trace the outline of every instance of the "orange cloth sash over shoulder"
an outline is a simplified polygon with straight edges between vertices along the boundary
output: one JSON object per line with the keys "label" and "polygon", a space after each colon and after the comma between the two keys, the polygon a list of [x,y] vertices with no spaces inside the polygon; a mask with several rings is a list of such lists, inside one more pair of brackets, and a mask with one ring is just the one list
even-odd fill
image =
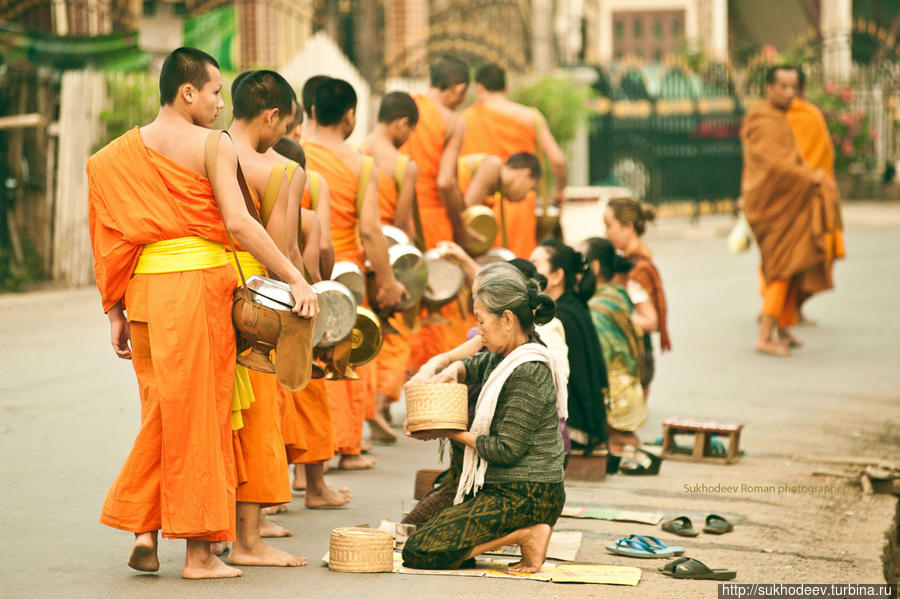
{"label": "orange cloth sash over shoulder", "polygon": [[[831,181],[835,181],[834,162],[834,149],[824,116],[816,105],[802,98],[795,98],[786,116],[796,141],[798,150],[805,163],[813,170],[823,169]],[[840,201],[839,195],[835,193],[834,223],[828,223],[829,230],[834,229],[827,242],[828,257],[830,261],[839,258],[844,258],[846,253],[843,240]]]}
{"label": "orange cloth sash over shoulder", "polygon": [[[320,144],[306,140],[302,143],[306,154],[308,168],[321,174],[327,183],[330,191],[330,207],[331,228],[336,260],[351,260],[364,269],[363,252],[359,236],[356,200],[359,184],[359,177],[333,152]],[[363,427],[367,411],[374,411],[374,380],[373,363],[355,369],[359,379],[326,381],[325,386],[331,413],[337,448],[342,455],[360,455]]]}
{"label": "orange cloth sash over shoulder", "polygon": [[[536,139],[535,124],[523,122],[507,114],[487,107],[481,102],[477,102],[461,112],[466,128],[461,154],[487,153],[498,156],[504,162],[513,154],[520,152],[536,153]],[[528,259],[537,245],[536,232],[537,227],[536,204],[536,194],[530,193],[521,202],[510,202],[506,199],[504,208],[509,247],[517,256]],[[494,207],[496,217],[499,223],[501,219],[499,201]],[[494,246],[500,246],[502,241],[499,236]]]}
{"label": "orange cloth sash over shoulder", "polygon": [[[89,185],[89,220],[94,258],[94,271],[105,311],[124,299],[131,330],[132,360],[138,380],[142,409],[141,425],[132,450],[105,499],[100,522],[130,532],[162,531],[164,537],[211,541],[234,540],[235,470],[230,414],[235,362],[235,339],[230,314],[237,279],[222,250],[220,266],[196,269],[189,265],[167,273],[149,267],[134,275],[145,246],[182,238],[196,238],[224,245],[225,229],[208,179],[145,147],[136,127],[91,156],[87,166]],[[186,263],[195,258],[188,254],[179,259]]]}
{"label": "orange cloth sash over shoulder", "polygon": [[446,139],[446,126],[438,107],[433,100],[423,95],[414,95],[419,112],[419,120],[409,139],[400,151],[409,156],[418,165],[418,176],[416,186],[416,197],[423,227],[425,245],[427,249],[434,248],[438,241],[453,240],[452,226],[438,189],[437,178]]}
{"label": "orange cloth sash over shoulder", "polygon": [[[802,293],[809,295],[831,288],[832,284],[826,261],[827,222],[834,222],[828,213],[834,208],[833,189],[829,184],[816,185],[813,171],[803,163],[784,113],[765,101],[751,110],[745,118],[741,133],[744,153],[742,192],[745,214],[759,246],[765,283],[774,290],[765,294],[788,298]],[[775,306],[778,302],[766,300],[769,314],[780,317],[782,311],[789,312],[795,307],[788,305]],[[795,294],[781,293],[786,281],[795,287]]]}

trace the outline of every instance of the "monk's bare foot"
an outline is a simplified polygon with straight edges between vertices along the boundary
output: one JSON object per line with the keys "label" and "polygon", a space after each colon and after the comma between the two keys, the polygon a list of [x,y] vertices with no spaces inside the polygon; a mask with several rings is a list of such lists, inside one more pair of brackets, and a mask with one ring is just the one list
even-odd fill
{"label": "monk's bare foot", "polygon": [[261,508],[261,515],[275,515],[280,513],[284,513],[288,511],[288,504],[281,504],[277,505]]}
{"label": "monk's bare foot", "polygon": [[228,563],[245,566],[266,566],[293,567],[304,566],[308,563],[306,557],[298,557],[270,546],[261,540],[251,547],[245,547],[234,542]]}
{"label": "monk's bare foot", "polygon": [[516,563],[509,565],[507,569],[512,572],[529,573],[539,572],[545,560],[551,534],[552,530],[550,526],[546,524],[537,524],[523,530],[524,537],[519,543],[523,559]]}
{"label": "monk's bare foot", "polygon": [[369,457],[360,455],[342,455],[338,464],[338,468],[342,470],[360,470],[372,468],[375,464],[375,460]]}
{"label": "monk's bare foot", "polygon": [[362,441],[361,446],[361,453],[366,454],[370,452],[373,448],[372,444],[365,441]]}
{"label": "monk's bare foot", "polygon": [[194,563],[190,565],[186,563],[182,571],[182,577],[186,579],[207,579],[230,578],[242,576],[242,570],[230,566],[221,561],[217,556],[210,554],[209,558],[201,562]]}
{"label": "monk's bare foot", "polygon": [[780,343],[769,341],[762,341],[758,340],[755,345],[756,351],[766,354],[779,357],[786,357],[792,354],[786,345]]}
{"label": "monk's bare foot", "polygon": [[135,541],[128,560],[128,565],[133,569],[146,572],[155,572],[159,570],[159,564],[157,552],[157,537],[155,532],[147,532],[145,533],[136,534]]}
{"label": "monk's bare foot", "polygon": [[228,549],[228,543],[224,541],[214,542],[210,543],[210,550],[214,555],[218,556],[222,556]]}
{"label": "monk's bare foot", "polygon": [[264,538],[280,538],[292,536],[292,532],[288,529],[272,522],[261,515],[259,522],[259,528],[260,536]]}
{"label": "monk's bare foot", "polygon": [[382,408],[381,415],[385,422],[389,425],[393,425],[394,423],[392,417],[389,403]]}
{"label": "monk's bare foot", "polygon": [[788,331],[782,329],[778,331],[778,340],[781,344],[786,346],[790,348],[798,348],[803,346],[804,344],[802,340],[796,337]]}
{"label": "monk's bare foot", "polygon": [[389,424],[381,416],[376,414],[375,418],[367,420],[370,433],[369,438],[373,443],[388,444],[396,443],[397,439],[397,435],[392,431]]}
{"label": "monk's bare foot", "polygon": [[809,318],[802,314],[800,314],[798,318],[798,323],[797,321],[798,326],[817,326],[817,321]]}
{"label": "monk's bare foot", "polygon": [[317,493],[309,489],[304,500],[305,507],[312,509],[327,507],[338,507],[343,506],[350,502],[351,498],[349,489],[345,488],[336,490],[326,484],[322,492]]}

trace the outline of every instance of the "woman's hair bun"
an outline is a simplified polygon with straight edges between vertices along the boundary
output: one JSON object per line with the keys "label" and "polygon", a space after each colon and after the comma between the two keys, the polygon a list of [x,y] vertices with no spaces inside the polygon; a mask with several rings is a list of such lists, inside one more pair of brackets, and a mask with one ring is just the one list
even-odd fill
{"label": "woman's hair bun", "polygon": [[545,294],[542,293],[537,296],[537,304],[534,309],[534,323],[537,325],[542,325],[551,321],[554,317],[556,313],[556,305],[555,301]]}
{"label": "woman's hair bun", "polygon": [[633,267],[633,262],[617,253],[613,255],[611,267],[612,274],[628,273]]}
{"label": "woman's hair bun", "polygon": [[647,203],[640,203],[641,214],[644,220],[648,222],[652,222],[655,220],[657,211],[655,206]]}

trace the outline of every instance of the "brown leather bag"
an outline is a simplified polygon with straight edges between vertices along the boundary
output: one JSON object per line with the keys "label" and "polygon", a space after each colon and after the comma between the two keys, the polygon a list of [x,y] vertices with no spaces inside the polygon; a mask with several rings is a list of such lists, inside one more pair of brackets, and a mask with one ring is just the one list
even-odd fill
{"label": "brown leather bag", "polygon": [[[270,373],[274,372],[279,383],[289,391],[303,390],[311,378],[312,360],[313,319],[301,317],[288,309],[279,310],[261,303],[247,284],[236,252],[235,260],[242,285],[235,290],[233,297],[232,320],[235,327],[238,349],[238,363],[248,368]],[[211,131],[206,141],[205,154],[207,173],[211,186],[215,189],[217,148],[219,139],[223,131]],[[241,169],[238,163],[237,179],[249,213],[262,224]],[[259,278],[276,285],[285,285],[278,281],[264,277]],[[234,249],[235,245],[227,226],[226,231],[230,245]],[[269,359],[274,350],[275,364]]]}

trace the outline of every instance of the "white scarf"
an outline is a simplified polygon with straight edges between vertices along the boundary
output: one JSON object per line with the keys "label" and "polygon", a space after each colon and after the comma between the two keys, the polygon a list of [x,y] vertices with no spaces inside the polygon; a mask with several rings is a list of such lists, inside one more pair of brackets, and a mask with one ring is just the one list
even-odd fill
{"label": "white scarf", "polygon": [[[483,385],[476,404],[474,419],[470,431],[476,435],[489,435],[500,393],[507,379],[519,365],[529,362],[542,362],[548,364],[551,371],[557,396],[557,410],[560,418],[566,419],[568,415],[567,408],[567,388],[565,376],[554,354],[541,344],[531,342],[523,344],[511,352],[497,365]],[[466,446],[462,470],[454,504],[460,504],[467,493],[472,492],[474,496],[483,486],[488,463],[479,456],[474,448]]]}

